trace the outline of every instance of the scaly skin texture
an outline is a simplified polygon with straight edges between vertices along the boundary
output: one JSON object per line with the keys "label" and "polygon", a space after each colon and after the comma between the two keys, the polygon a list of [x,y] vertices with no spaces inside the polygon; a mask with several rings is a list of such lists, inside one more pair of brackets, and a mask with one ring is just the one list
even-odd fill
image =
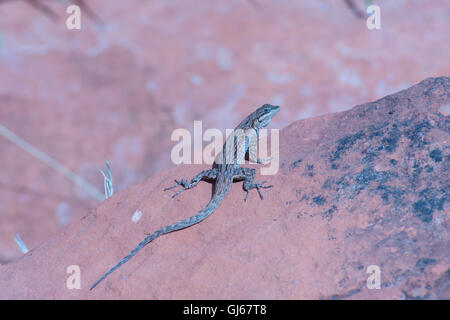
{"label": "scaly skin texture", "polygon": [[189,182],[183,179],[179,181],[175,180],[176,185],[165,189],[165,191],[179,186],[183,188],[171,197],[175,197],[183,191],[194,187],[202,180],[211,181],[215,181],[214,192],[208,204],[196,214],[186,219],[167,226],[156,231],[148,236],[133,250],[115,266],[99,279],[89,290],[93,289],[110,274],[134,256],[140,250],[154,239],[162,235],[189,227],[202,221],[214,212],[218,206],[231,189],[233,181],[244,181],[244,189],[247,193],[244,201],[246,200],[250,190],[256,188],[261,198],[260,188],[269,188],[273,186],[264,186],[265,180],[262,183],[254,182],[255,169],[249,168],[241,168],[240,165],[244,160],[248,151],[250,159],[262,164],[265,159],[255,159],[254,147],[258,140],[259,130],[267,126],[281,107],[265,104],[247,117],[235,128],[234,134],[230,135],[223,147],[222,151],[216,158],[212,169],[202,171]]}

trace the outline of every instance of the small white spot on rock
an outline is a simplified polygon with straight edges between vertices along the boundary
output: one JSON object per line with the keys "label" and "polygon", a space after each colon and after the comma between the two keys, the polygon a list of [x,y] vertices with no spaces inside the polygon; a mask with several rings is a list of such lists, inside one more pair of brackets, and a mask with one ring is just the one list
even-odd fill
{"label": "small white spot on rock", "polygon": [[445,105],[441,106],[439,110],[442,114],[446,115],[450,115],[450,104]]}
{"label": "small white spot on rock", "polygon": [[195,74],[193,75],[192,75],[190,79],[191,83],[197,86],[202,85],[204,82],[204,78],[199,75]]}
{"label": "small white spot on rock", "polygon": [[58,222],[61,226],[65,226],[69,224],[70,221],[74,214],[73,210],[67,201],[62,201],[55,210],[55,214],[58,220]]}
{"label": "small white spot on rock", "polygon": [[131,220],[136,223],[140,220],[142,216],[142,212],[139,210],[137,211],[136,211],[133,215]]}

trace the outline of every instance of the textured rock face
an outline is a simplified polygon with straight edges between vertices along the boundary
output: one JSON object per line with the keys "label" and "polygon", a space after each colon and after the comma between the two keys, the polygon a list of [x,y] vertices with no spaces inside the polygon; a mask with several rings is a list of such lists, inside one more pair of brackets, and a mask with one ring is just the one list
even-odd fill
{"label": "textured rock face", "polygon": [[[303,224],[320,217],[329,241],[334,244],[327,259],[330,266],[334,265],[334,280],[336,293],[322,297],[333,297],[434,298],[449,298],[449,268],[448,215],[450,118],[440,111],[450,102],[448,97],[450,81],[447,77],[426,80],[407,90],[355,108],[350,111],[315,119],[305,123],[298,122],[285,129],[282,143],[298,140],[281,160],[289,167],[286,180],[297,175],[305,176],[302,183],[298,179],[295,198],[289,197],[288,211],[296,214]],[[379,265],[381,270],[382,288],[378,291],[367,291],[365,282],[361,281],[368,265]]]}
{"label": "textured rock face", "polygon": [[[188,229],[161,237],[150,244],[93,290],[89,291],[89,286],[127,254],[150,232],[162,226],[192,215],[207,203],[211,189],[206,182],[172,200],[163,190],[174,178],[193,177],[203,166],[180,166],[150,178],[145,182],[115,195],[77,223],[69,226],[55,238],[35,249],[17,261],[0,267],[0,298],[146,298],[150,299],[179,298],[347,299],[450,299],[449,230],[449,208],[450,118],[448,114],[450,78],[428,78],[408,89],[344,112],[295,122],[280,132],[280,170],[275,176],[265,177],[274,187],[264,191],[264,201],[252,193],[246,203],[240,183],[236,183],[231,192],[214,214],[201,223]],[[68,265],[79,265],[81,272],[81,290],[66,289],[67,270]],[[380,273],[380,289],[367,289],[368,266],[377,266]],[[142,211],[142,218],[136,222],[135,215],[136,211]]]}

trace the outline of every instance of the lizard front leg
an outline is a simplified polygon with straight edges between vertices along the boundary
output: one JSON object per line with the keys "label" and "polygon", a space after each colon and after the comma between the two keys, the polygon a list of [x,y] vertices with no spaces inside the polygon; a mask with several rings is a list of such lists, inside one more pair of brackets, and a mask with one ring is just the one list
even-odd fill
{"label": "lizard front leg", "polygon": [[259,136],[259,134],[256,134],[257,139],[250,139],[250,141],[248,151],[248,157],[250,161],[260,164],[265,164],[271,160],[275,158],[274,157],[260,158],[258,158],[257,153],[257,143]]}
{"label": "lizard front leg", "polygon": [[175,180],[176,184],[173,186],[164,189],[164,191],[166,191],[174,188],[178,186],[182,187],[183,188],[171,196],[173,198],[175,197],[185,190],[190,189],[194,187],[202,180],[215,180],[218,174],[218,168],[214,168],[209,170],[205,170],[201,172],[197,175],[190,181],[188,181],[184,179],[179,180]]}
{"label": "lizard front leg", "polygon": [[249,194],[250,190],[256,188],[261,199],[263,199],[263,197],[260,191],[261,188],[266,189],[273,187],[271,186],[273,185],[268,186],[262,185],[267,182],[265,181],[258,183],[258,181],[254,181],[254,177],[256,173],[256,170],[252,168],[237,168],[233,173],[233,178],[237,180],[244,180],[243,188],[247,193],[244,199],[245,202]]}

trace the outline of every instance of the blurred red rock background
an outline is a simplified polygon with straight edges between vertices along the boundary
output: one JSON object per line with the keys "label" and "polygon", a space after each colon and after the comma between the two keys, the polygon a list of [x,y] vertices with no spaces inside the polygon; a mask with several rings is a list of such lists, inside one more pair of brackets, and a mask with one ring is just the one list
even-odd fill
{"label": "blurred red rock background", "polygon": [[[370,1],[354,0],[354,5],[364,12],[367,5],[373,3],[381,7],[381,30],[367,30],[366,17],[358,18],[345,2],[312,0],[298,1],[231,0],[227,1],[187,0],[122,1],[90,0],[89,6],[101,20],[90,19],[82,8],[82,30],[67,30],[66,23],[68,1],[41,1],[55,13],[55,17],[47,15],[24,1],[0,1],[0,124],[103,191],[103,178],[96,168],[105,169],[104,158],[111,162],[116,193],[143,181],[151,175],[170,167],[171,132],[178,127],[192,128],[194,120],[203,120],[203,128],[231,128],[256,107],[266,102],[281,105],[283,109],[270,126],[281,129],[295,120],[344,110],[382,97],[425,79],[450,73],[449,47],[450,9],[447,1],[394,1],[388,0]],[[23,255],[13,239],[17,232],[30,249],[55,235],[65,226],[77,220],[90,209],[97,207],[100,202],[81,188],[0,135],[0,263],[6,263]]]}

